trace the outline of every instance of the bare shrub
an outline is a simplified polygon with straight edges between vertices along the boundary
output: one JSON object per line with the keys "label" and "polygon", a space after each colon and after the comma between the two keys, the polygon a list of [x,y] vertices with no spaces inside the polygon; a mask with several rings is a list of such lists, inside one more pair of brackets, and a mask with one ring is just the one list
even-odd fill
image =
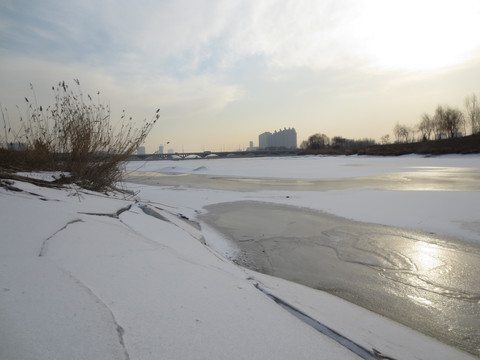
{"label": "bare shrub", "polygon": [[[123,172],[121,168],[122,163],[142,144],[159,117],[159,108],[151,121],[144,120],[140,127],[135,127],[133,119],[126,116],[124,111],[118,124],[112,126],[109,106],[93,100],[89,94],[85,100],[81,91],[79,81],[75,80],[77,91],[71,90],[64,81],[52,88],[55,100],[53,105],[45,108],[37,103],[33,90],[33,101],[25,98],[27,106],[25,118],[20,117],[20,129],[13,132],[7,110],[1,110],[4,126],[4,143],[7,147],[0,152],[0,167],[21,168],[25,170],[60,170],[71,173],[71,180],[84,188],[99,191],[114,187],[117,182],[121,181]],[[14,149],[14,144],[19,144],[20,149]]]}

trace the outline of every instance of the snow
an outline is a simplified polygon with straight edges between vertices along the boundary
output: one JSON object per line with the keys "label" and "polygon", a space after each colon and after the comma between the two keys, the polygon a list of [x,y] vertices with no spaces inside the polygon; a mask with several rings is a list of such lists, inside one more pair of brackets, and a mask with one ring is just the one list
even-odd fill
{"label": "snow", "polygon": [[[227,191],[184,188],[179,191],[178,187],[165,188],[131,185],[135,189],[141,189],[141,194],[153,201],[175,204],[191,217],[196,214],[190,210],[200,210],[203,206],[215,203],[256,199],[261,201],[305,207],[323,211],[354,220],[420,230],[458,238],[471,242],[480,242],[480,191],[461,191],[455,187],[455,178],[451,179],[452,185],[441,191],[414,188],[409,191],[410,178],[400,180],[405,189],[391,188],[379,188],[374,185],[350,185],[347,189],[315,191],[263,190],[252,192]],[[197,169],[201,168],[204,175],[228,176],[249,178],[308,179],[353,179],[383,176],[391,178],[396,181],[386,180],[397,187],[397,178],[403,174],[424,174],[432,178],[442,180],[442,176],[466,175],[479,190],[480,168],[480,155],[450,155],[434,157],[424,157],[415,155],[396,157],[343,156],[333,157],[301,157],[170,161],[132,162],[127,165],[127,171],[151,172],[165,174],[165,169],[169,169],[169,173],[184,174],[195,174]]]}
{"label": "snow", "polygon": [[[342,359],[358,358],[356,355],[287,312],[257,288],[263,289],[370,350],[374,348],[396,359],[468,359],[468,355],[398,324],[328,294],[296,284],[243,269],[232,263],[224,255],[236,249],[212,229],[202,226],[202,230],[184,218],[194,219],[206,205],[228,201],[253,200],[315,208],[359,220],[404,226],[460,236],[469,241],[478,241],[478,191],[390,191],[365,188],[315,192],[268,190],[244,192],[128,184],[129,189],[139,191],[136,200],[73,189],[50,189],[16,181],[15,186],[25,191],[15,193],[0,186],[0,359]],[[322,158],[222,159],[128,163],[126,169],[169,173],[264,177],[328,177],[332,178],[366,176],[436,167],[466,168],[478,172],[480,162],[477,156],[450,156],[436,158],[404,157],[392,159],[351,157]],[[384,202],[397,205],[385,212]],[[440,211],[447,205],[450,211]]]}
{"label": "snow", "polygon": [[298,357],[307,358],[356,358],[354,354],[287,314],[254,287],[246,272],[207,248],[197,239],[177,225],[145,214],[138,204],[133,204],[131,209],[122,213],[119,218],[85,214],[90,212],[111,214],[133,202],[103,197],[99,194],[70,194],[66,191],[46,189],[18,182],[16,186],[41,195],[46,201],[27,193],[13,193],[0,189],[2,208],[1,224],[2,228],[0,281],[2,294],[0,301],[0,354],[2,359],[41,359],[64,358],[91,359],[153,359],[164,358],[186,359],[209,358],[254,359],[276,358],[283,359]]}
{"label": "snow", "polygon": [[323,179],[335,179],[356,176],[365,176],[383,174],[391,172],[402,172],[417,171],[423,168],[441,168],[445,167],[454,168],[476,168],[480,166],[480,157],[476,155],[449,155],[433,157],[428,157],[416,155],[408,155],[395,157],[356,156],[319,156],[285,157],[236,158],[179,160],[145,161],[146,162],[135,161],[128,163],[126,167],[126,171],[156,172],[162,174],[192,174],[200,172],[212,175],[224,175],[241,177],[270,178]]}
{"label": "snow", "polygon": [[16,175],[27,177],[33,179],[51,182],[55,181],[63,177],[70,177],[70,174],[68,173],[57,171],[51,172],[53,171],[46,171],[44,172],[34,172],[36,173],[28,172],[17,172]]}

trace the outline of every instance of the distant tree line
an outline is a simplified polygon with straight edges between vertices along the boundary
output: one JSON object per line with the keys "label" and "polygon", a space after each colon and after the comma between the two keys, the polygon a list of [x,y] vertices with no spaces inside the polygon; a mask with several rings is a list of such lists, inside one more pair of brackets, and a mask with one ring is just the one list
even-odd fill
{"label": "distant tree line", "polygon": [[[476,94],[465,97],[465,110],[463,112],[457,108],[453,108],[449,106],[444,106],[438,105],[433,115],[426,113],[422,114],[420,122],[415,126],[411,127],[406,125],[397,123],[393,129],[393,133],[395,138],[395,142],[400,143],[405,143],[414,142],[420,140],[425,141],[434,139],[451,138],[463,136],[467,133],[468,128],[472,134],[476,134],[480,133],[480,101]],[[419,139],[416,135],[420,135]]]}
{"label": "distant tree line", "polygon": [[300,148],[303,150],[319,150],[328,148],[337,150],[340,149],[351,149],[353,150],[370,146],[375,145],[375,140],[366,138],[364,139],[347,139],[340,136],[335,136],[330,140],[328,136],[324,134],[317,133],[317,134],[312,135],[306,140],[301,143]]}
{"label": "distant tree line", "polygon": [[[420,122],[415,127],[397,123],[393,129],[394,143],[413,143],[419,140],[422,141],[434,140],[464,136],[467,132],[467,128],[473,134],[480,134],[480,98],[475,94],[465,97],[465,110],[463,112],[457,108],[453,108],[447,105],[444,106],[438,105],[433,115],[426,113],[422,114]],[[336,136],[331,139],[326,135],[322,133],[318,133],[311,136],[300,144],[300,150],[311,150],[315,151],[328,149],[333,150],[356,150],[372,146],[376,144],[375,140],[367,138],[361,139],[347,139],[340,136]],[[380,144],[385,145],[392,143],[389,133],[380,138]]]}
{"label": "distant tree line", "polygon": [[325,148],[329,146],[329,142],[330,142],[329,138],[324,134],[316,133],[318,134],[311,135],[308,139],[308,140],[302,142],[300,146],[301,149],[305,150],[307,149],[312,150],[316,150]]}

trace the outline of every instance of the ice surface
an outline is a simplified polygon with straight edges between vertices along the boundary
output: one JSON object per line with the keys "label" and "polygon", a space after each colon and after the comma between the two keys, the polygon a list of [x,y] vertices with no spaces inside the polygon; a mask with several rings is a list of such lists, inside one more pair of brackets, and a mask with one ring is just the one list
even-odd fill
{"label": "ice surface", "polygon": [[[247,271],[235,265],[222,256],[237,250],[211,229],[198,230],[190,221],[209,204],[240,200],[256,200],[315,208],[355,219],[450,233],[474,241],[478,240],[478,192],[417,192],[379,191],[371,189],[317,192],[263,191],[241,192],[129,184],[130,189],[140,191],[138,198],[142,203],[85,191],[48,189],[20,182],[14,184],[25,192],[13,192],[0,188],[0,359],[50,359],[54,358],[103,359],[339,359],[358,358],[354,354],[292,316],[254,287],[259,284],[318,320],[326,323],[367,348],[374,348],[395,359],[466,359],[471,357],[425,336],[334,297],[299,285]],[[295,177],[349,177],[399,171],[412,171],[423,166],[449,166],[479,169],[479,156],[437,158],[404,157],[392,159],[370,158],[365,165],[360,157],[316,158],[300,158]],[[293,159],[240,159],[190,160],[181,163],[182,172],[242,176],[292,176]],[[142,166],[147,172],[180,164],[127,163],[128,170]],[[142,210],[142,204],[160,212],[165,220],[149,215]],[[218,252],[202,244],[200,235],[217,248]],[[132,207],[116,217],[117,210]]]}
{"label": "ice surface", "polygon": [[425,168],[478,168],[480,161],[479,155],[450,155],[431,157],[415,155],[407,155],[396,157],[348,156],[321,156],[244,158],[196,159],[188,160],[134,161],[127,164],[126,171],[154,172],[165,173],[170,171],[178,173],[194,173],[201,169],[203,174],[236,176],[241,177],[270,178],[321,179],[367,176],[397,172],[404,172],[419,171]]}
{"label": "ice surface", "polygon": [[[480,242],[480,212],[477,207],[480,202],[480,191],[461,191],[456,188],[455,178],[449,179],[448,190],[408,189],[409,177],[402,178],[402,184],[406,184],[403,190],[368,187],[368,176],[390,176],[396,188],[400,174],[424,174],[434,180],[443,174],[466,174],[464,178],[470,177],[474,188],[478,188],[480,172],[480,155],[452,155],[433,157],[423,157],[415,155],[397,157],[364,157],[360,156],[230,159],[171,161],[133,162],[128,164],[127,168],[148,171],[159,167],[159,163],[166,167],[171,163],[182,167],[182,173],[194,173],[194,169],[205,166],[204,175],[235,176],[253,178],[328,179],[352,179],[352,185],[345,189],[314,191],[270,190],[264,186],[263,190],[247,192],[197,189],[182,185],[181,190],[177,187],[152,187],[135,184],[130,185],[134,189],[141,190],[140,194],[150,200],[173,204],[194,216],[193,210],[201,211],[203,206],[221,202],[248,200],[256,200],[316,209],[354,220],[421,230],[447,236],[452,236],[472,242]],[[367,179],[356,187],[355,180],[363,177]]]}

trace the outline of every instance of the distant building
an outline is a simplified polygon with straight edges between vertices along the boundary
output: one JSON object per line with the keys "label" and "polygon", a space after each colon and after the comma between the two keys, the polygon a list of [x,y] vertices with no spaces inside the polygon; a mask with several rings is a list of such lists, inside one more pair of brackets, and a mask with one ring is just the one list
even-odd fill
{"label": "distant building", "polygon": [[163,154],[164,150],[164,146],[162,145],[160,145],[158,151],[159,154]]}
{"label": "distant building", "polygon": [[297,136],[296,132],[294,128],[290,128],[288,129],[284,128],[283,130],[279,130],[274,132],[275,133],[266,132],[259,135],[259,149],[270,148],[278,148],[297,149]]}
{"label": "distant building", "polygon": [[272,139],[272,133],[268,132],[265,132],[259,135],[259,149],[271,147],[272,142],[271,137]]}
{"label": "distant building", "polygon": [[137,155],[144,155],[146,154],[146,150],[144,146],[139,146],[141,147],[138,147],[137,151]]}
{"label": "distant building", "polygon": [[257,149],[258,148],[254,147],[254,145],[253,141],[250,141],[249,143],[249,147],[245,150],[248,151],[256,151]]}

